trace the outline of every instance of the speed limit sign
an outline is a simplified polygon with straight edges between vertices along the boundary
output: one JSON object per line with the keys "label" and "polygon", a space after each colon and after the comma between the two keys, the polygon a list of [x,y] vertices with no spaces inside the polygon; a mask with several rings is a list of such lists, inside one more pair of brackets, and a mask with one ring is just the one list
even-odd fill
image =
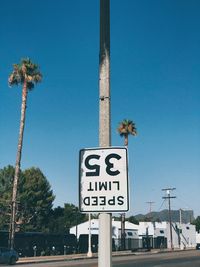
{"label": "speed limit sign", "polygon": [[129,210],[128,168],[127,161],[127,148],[123,147],[111,147],[107,148],[103,148],[85,149],[80,150],[79,159],[79,205],[80,211],[85,212],[124,212]]}

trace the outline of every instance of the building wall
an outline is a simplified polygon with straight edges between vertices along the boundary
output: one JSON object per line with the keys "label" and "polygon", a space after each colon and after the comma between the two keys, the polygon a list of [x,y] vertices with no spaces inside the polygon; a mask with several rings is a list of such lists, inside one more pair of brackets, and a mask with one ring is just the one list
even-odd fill
{"label": "building wall", "polygon": [[[194,248],[196,245],[196,230],[195,226],[188,223],[188,224],[173,223],[172,230],[172,237],[173,247],[176,248]],[[170,227],[170,226],[169,222],[163,222],[159,223],[155,222],[156,223],[148,222],[140,222],[139,227],[138,233],[140,238],[147,236],[147,233],[154,238],[159,237],[166,237],[167,239],[167,248],[171,248]]]}
{"label": "building wall", "polygon": [[[167,238],[167,247],[171,249],[170,230],[170,226],[169,222],[154,223],[150,222],[140,222],[139,226],[128,222],[126,222],[125,226],[126,238],[133,239],[139,239],[141,240],[148,235],[150,237],[154,240],[154,238]],[[185,224],[173,223],[172,231],[173,243],[173,248],[192,248],[196,247],[196,229],[194,225],[189,224]],[[75,226],[70,229],[70,233],[77,234],[77,238],[79,238],[80,234],[89,234],[89,221]],[[121,239],[121,221],[112,221],[112,237],[115,239]],[[97,219],[91,219],[91,234],[99,234],[99,223]],[[183,232],[179,234],[179,229]]]}
{"label": "building wall", "polygon": [[200,244],[200,233],[196,232],[196,244]]}
{"label": "building wall", "polygon": [[[185,240],[186,246],[187,247],[194,247],[192,248],[196,247],[196,229],[195,225],[189,224],[190,223],[182,225],[182,237],[183,243]],[[187,239],[187,243],[186,241]]]}
{"label": "building wall", "polygon": [[[71,228],[70,227],[70,232],[71,234],[75,234],[75,236],[77,232],[77,238],[79,238],[80,234],[89,234],[89,221],[83,223],[78,225]],[[99,234],[99,227],[98,220],[94,219],[92,220],[91,221],[91,234]]]}
{"label": "building wall", "polygon": [[[196,246],[196,230],[195,226],[188,223],[188,224],[173,223],[172,231],[173,245],[174,248],[182,248],[180,249],[189,248],[195,248]],[[167,232],[168,248],[171,248],[170,235],[170,225],[171,224],[167,223]]]}
{"label": "building wall", "polygon": [[[70,229],[70,233],[76,235],[77,232],[77,238],[79,238],[80,234],[89,234],[89,221],[83,223],[73,227]],[[128,222],[126,222],[125,225],[125,229],[126,237],[129,238],[138,238],[138,226]],[[112,237],[116,239],[121,238],[121,222],[119,221],[114,221],[113,219],[112,224]],[[99,234],[99,223],[98,219],[92,219],[91,222],[91,234]]]}

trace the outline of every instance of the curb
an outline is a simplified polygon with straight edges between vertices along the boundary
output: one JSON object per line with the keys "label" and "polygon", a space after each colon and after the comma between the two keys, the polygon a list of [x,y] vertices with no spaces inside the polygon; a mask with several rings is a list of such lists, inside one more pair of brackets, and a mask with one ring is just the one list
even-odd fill
{"label": "curb", "polygon": [[[79,260],[84,259],[89,259],[86,254],[82,254],[84,255],[71,255],[63,256],[65,255],[59,256],[45,256],[37,257],[19,258],[19,259],[16,264],[23,264],[40,263],[45,263],[52,262],[71,261]],[[90,258],[98,258],[95,255]]]}
{"label": "curb", "polygon": [[[92,257],[88,257],[87,254],[74,254],[70,255],[52,256],[41,256],[37,257],[19,258],[19,259],[16,264],[25,264],[44,263],[53,262],[70,261],[74,261],[84,259],[93,259],[98,258],[98,253],[93,253]],[[194,250],[193,248],[189,249],[183,250],[176,249],[172,251],[170,250],[153,250],[146,252],[134,252],[130,251],[114,252],[112,253],[112,257],[123,256],[121,257],[127,256],[136,255],[134,256],[147,255],[163,253],[181,252],[185,251]]]}

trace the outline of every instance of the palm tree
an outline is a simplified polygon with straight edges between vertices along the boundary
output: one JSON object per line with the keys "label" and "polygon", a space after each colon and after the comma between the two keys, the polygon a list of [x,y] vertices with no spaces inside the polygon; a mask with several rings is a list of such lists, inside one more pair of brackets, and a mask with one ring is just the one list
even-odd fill
{"label": "palm tree", "polygon": [[117,130],[121,137],[124,137],[124,145],[127,146],[128,146],[128,136],[131,135],[136,136],[137,134],[137,130],[135,126],[135,123],[131,120],[125,119],[121,122],[120,123],[117,129]]}
{"label": "palm tree", "polygon": [[41,81],[42,77],[42,74],[40,73],[38,65],[31,62],[30,58],[26,58],[21,60],[22,61],[18,64],[13,64],[13,70],[8,79],[9,86],[12,86],[21,84],[22,86],[22,97],[21,112],[21,116],[19,134],[17,153],[16,159],[14,179],[13,181],[12,202],[11,221],[10,225],[10,229],[9,244],[12,249],[14,246],[15,224],[16,212],[17,205],[16,207],[17,192],[20,170],[21,157],[22,149],[23,139],[25,120],[26,111],[26,107],[28,91],[32,90],[33,89],[35,84]]}
{"label": "palm tree", "polygon": [[[137,134],[137,130],[135,126],[135,124],[132,120],[124,119],[119,125],[117,129],[117,130],[121,137],[124,137],[124,144],[127,148],[128,146],[128,136],[131,135],[136,136]],[[125,213],[122,213],[121,216],[121,241],[122,249],[125,249]]]}

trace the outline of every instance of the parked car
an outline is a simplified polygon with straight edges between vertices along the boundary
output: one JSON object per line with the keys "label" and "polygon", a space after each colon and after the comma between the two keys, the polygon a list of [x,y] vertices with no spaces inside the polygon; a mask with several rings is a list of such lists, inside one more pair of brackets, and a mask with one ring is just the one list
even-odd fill
{"label": "parked car", "polygon": [[200,243],[197,243],[196,248],[198,250],[200,250]]}
{"label": "parked car", "polygon": [[18,254],[15,250],[3,247],[0,247],[0,263],[6,263],[11,265],[15,264],[18,260]]}

